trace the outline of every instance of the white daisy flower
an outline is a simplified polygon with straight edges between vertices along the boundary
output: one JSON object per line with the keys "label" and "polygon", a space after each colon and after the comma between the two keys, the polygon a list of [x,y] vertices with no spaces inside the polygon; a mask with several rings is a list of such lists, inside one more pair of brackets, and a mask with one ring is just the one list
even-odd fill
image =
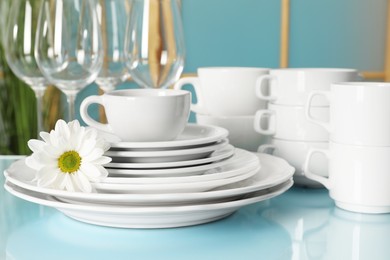
{"label": "white daisy flower", "polygon": [[91,128],[81,127],[77,120],[67,123],[62,120],[58,120],[54,129],[50,133],[44,132],[40,133],[42,140],[33,139],[28,141],[28,147],[32,150],[33,154],[26,159],[26,164],[31,168],[37,171],[35,179],[38,186],[71,191],[92,192],[91,182],[98,182],[107,177],[108,172],[102,165],[109,163],[112,159],[102,155],[110,148],[103,138],[99,137],[97,131]]}

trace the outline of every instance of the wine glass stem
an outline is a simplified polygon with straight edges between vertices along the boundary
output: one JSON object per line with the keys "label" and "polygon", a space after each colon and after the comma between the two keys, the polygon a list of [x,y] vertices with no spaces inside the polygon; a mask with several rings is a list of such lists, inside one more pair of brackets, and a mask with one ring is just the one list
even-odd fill
{"label": "wine glass stem", "polygon": [[39,139],[39,134],[40,132],[46,130],[44,129],[43,116],[43,98],[45,91],[45,87],[43,86],[34,86],[33,88],[36,98],[36,103],[37,109],[36,107],[37,121],[37,136]]}
{"label": "wine glass stem", "polygon": [[75,103],[76,93],[71,92],[66,94],[67,98],[68,106],[68,122],[69,122],[75,119]]}

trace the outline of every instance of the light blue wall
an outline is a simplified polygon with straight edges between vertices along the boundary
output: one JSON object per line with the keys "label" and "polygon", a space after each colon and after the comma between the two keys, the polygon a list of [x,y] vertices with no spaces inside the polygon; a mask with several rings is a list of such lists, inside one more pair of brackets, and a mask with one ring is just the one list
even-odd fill
{"label": "light blue wall", "polygon": [[[290,18],[291,23],[290,34],[290,54],[289,58],[291,67],[349,67],[367,71],[383,71],[384,60],[387,0],[292,0]],[[187,52],[187,57],[185,65],[185,72],[194,73],[198,67],[207,66],[247,66],[277,68],[279,65],[280,18],[281,0],[182,0],[183,20]],[[89,86],[79,94],[77,101],[78,106],[86,96],[98,93],[96,86]],[[136,87],[130,83],[124,83],[119,88]]]}

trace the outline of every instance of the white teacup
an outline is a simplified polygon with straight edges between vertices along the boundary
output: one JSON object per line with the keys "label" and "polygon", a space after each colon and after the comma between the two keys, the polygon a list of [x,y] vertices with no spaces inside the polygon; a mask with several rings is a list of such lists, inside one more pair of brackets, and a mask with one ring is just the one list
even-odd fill
{"label": "white teacup", "polygon": [[184,85],[189,84],[193,85],[197,98],[197,103],[191,105],[191,110],[197,113],[221,116],[230,116],[253,115],[257,110],[265,107],[265,102],[257,98],[255,94],[255,85],[256,81],[260,76],[268,73],[269,69],[261,68],[231,67],[211,67],[207,68],[199,68],[197,72],[198,77],[188,77],[180,79],[175,85],[173,89],[181,89]]}
{"label": "white teacup", "polygon": [[[254,127],[257,132],[264,135],[270,135],[277,139],[304,141],[325,142],[329,140],[329,135],[326,130],[319,126],[306,120],[305,115],[305,106],[290,106],[271,104],[270,102],[267,109],[257,111],[254,120]],[[329,107],[313,107],[311,110],[315,117],[325,121],[329,120]]]}
{"label": "white teacup", "polygon": [[[323,184],[330,192],[330,197],[335,200],[336,205],[341,208],[351,211],[365,213],[390,213],[390,147],[365,146],[347,145],[333,142],[329,142],[329,150],[319,149],[311,149],[308,153],[305,161],[304,170],[304,175],[308,178]],[[313,156],[322,154],[328,159],[329,169],[328,178],[319,175],[319,172],[308,168]]]}
{"label": "white teacup", "polygon": [[229,143],[236,147],[250,151],[256,151],[259,145],[264,144],[268,142],[270,138],[254,131],[253,124],[254,116],[215,116],[199,114],[196,114],[197,123],[202,124],[219,126],[227,129],[229,133],[228,137]]}
{"label": "white teacup", "polygon": [[[345,82],[332,84],[330,91],[312,91],[308,97],[305,113],[308,120],[325,128],[330,134],[329,139],[335,142],[354,145],[383,146],[390,146],[390,83],[372,82]],[[318,96],[322,96],[329,100],[330,108],[329,121],[324,121],[317,118],[313,113],[312,100]]]}
{"label": "white teacup", "polygon": [[[302,173],[306,155],[308,151],[315,148],[324,149],[328,148],[328,142],[312,142],[294,141],[288,140],[272,139],[270,144],[266,144],[259,146],[258,151],[259,152],[272,154],[279,157],[284,159],[292,165],[296,170],[294,174],[294,183],[302,186],[315,187],[322,187],[322,185],[317,182],[307,178]],[[328,173],[327,164],[320,155],[312,159],[310,165],[310,169],[318,173],[323,176],[327,176]]]}
{"label": "white teacup", "polygon": [[[274,69],[270,70],[269,75],[265,75],[259,78],[256,84],[256,93],[258,97],[263,100],[269,101],[275,104],[290,105],[305,105],[308,93],[314,90],[329,90],[331,83],[337,82],[356,81],[361,78],[358,74],[357,70],[353,69],[331,68],[285,68],[283,69]],[[329,103],[324,99],[317,98],[313,104],[315,106],[325,106]],[[267,91],[267,86],[269,86],[269,90]]]}
{"label": "white teacup", "polygon": [[[117,135],[122,141],[145,142],[167,141],[175,139],[184,129],[188,119],[191,99],[191,93],[187,91],[183,90],[153,89],[128,89],[126,90],[117,90],[106,93],[100,96],[91,96],[86,98],[82,103],[80,109],[80,114],[85,123],[100,130]],[[95,103],[104,106],[108,124],[103,124],[96,121],[89,116],[88,111],[88,107]]]}

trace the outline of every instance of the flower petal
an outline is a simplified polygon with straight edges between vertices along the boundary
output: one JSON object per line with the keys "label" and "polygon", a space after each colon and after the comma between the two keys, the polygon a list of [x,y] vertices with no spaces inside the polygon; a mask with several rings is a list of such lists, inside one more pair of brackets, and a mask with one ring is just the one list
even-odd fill
{"label": "flower petal", "polygon": [[88,163],[84,163],[86,164],[82,164],[79,170],[80,171],[91,181],[96,182],[98,182],[103,178],[107,176],[102,175],[102,171],[95,165]]}
{"label": "flower petal", "polygon": [[88,192],[89,194],[92,190],[92,188],[91,184],[85,175],[81,172],[77,172],[77,173],[71,175],[72,180],[75,185],[80,190],[84,192]]}
{"label": "flower petal", "polygon": [[46,143],[40,140],[32,139],[27,142],[29,143],[27,143],[29,148],[30,148],[32,152],[40,152],[42,150]]}
{"label": "flower petal", "polygon": [[95,164],[103,165],[111,162],[112,160],[112,158],[110,157],[104,156],[102,156],[98,158],[90,162],[90,163]]}
{"label": "flower petal", "polygon": [[83,157],[84,157],[91,153],[95,148],[96,144],[96,140],[94,139],[89,138],[89,139],[82,141],[82,142],[79,149],[79,154]]}
{"label": "flower petal", "polygon": [[91,162],[98,159],[99,158],[103,156],[104,152],[101,148],[96,148],[94,149],[88,154],[84,156],[82,156],[83,162]]}
{"label": "flower petal", "polygon": [[53,171],[53,168],[49,167],[43,167],[37,174],[37,185],[41,187],[47,187],[51,185],[56,179],[58,175],[55,169]]}

